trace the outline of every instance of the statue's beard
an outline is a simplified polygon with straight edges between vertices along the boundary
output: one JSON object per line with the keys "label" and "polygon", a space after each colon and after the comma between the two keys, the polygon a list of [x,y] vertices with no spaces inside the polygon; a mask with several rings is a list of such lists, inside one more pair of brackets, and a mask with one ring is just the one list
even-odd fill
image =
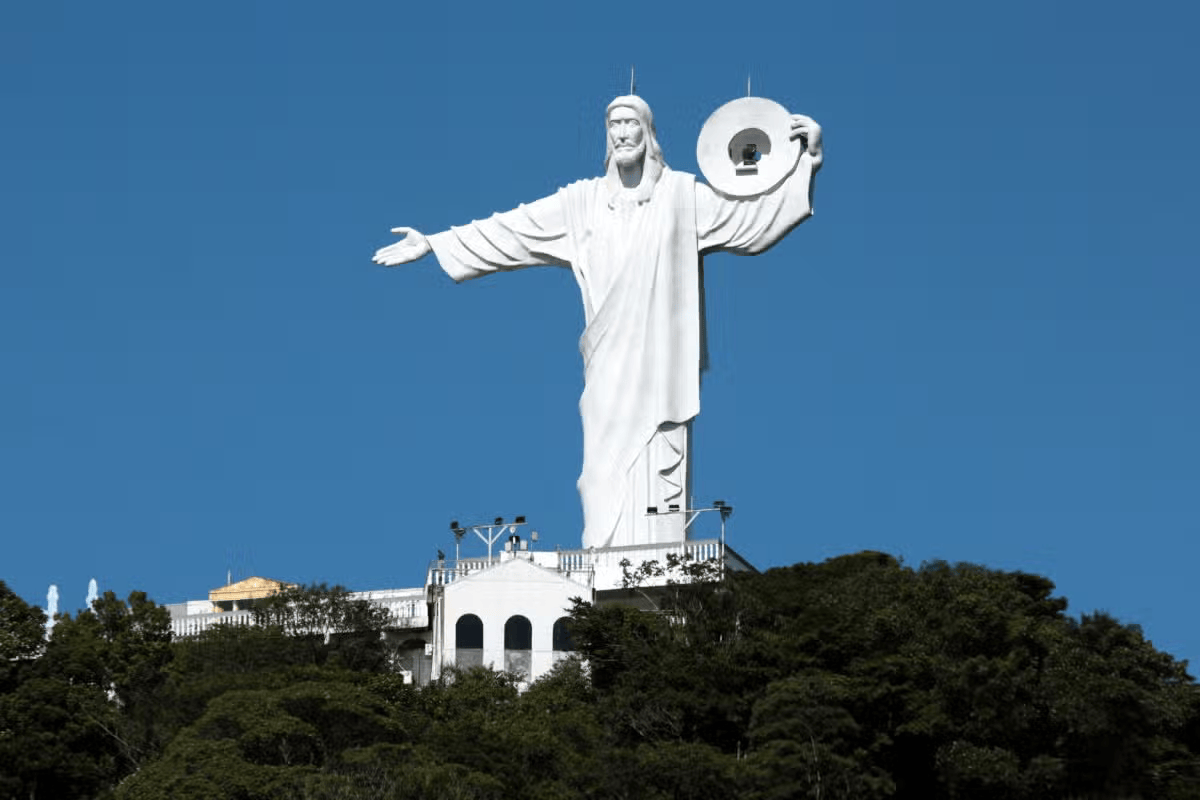
{"label": "statue's beard", "polygon": [[613,155],[618,167],[626,169],[641,165],[644,159],[646,150],[646,145],[644,141],[636,146],[615,147]]}

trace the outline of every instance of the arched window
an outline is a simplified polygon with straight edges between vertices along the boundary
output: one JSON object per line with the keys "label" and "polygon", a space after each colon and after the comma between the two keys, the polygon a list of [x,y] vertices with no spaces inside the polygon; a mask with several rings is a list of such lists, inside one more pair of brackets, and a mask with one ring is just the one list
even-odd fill
{"label": "arched window", "polygon": [[476,649],[483,649],[483,624],[480,618],[473,614],[465,614],[459,618],[456,624],[456,644],[457,648]]}
{"label": "arched window", "polygon": [[532,624],[525,616],[515,615],[508,619],[505,625],[505,671],[527,678],[530,674],[532,649]]}
{"label": "arched window", "polygon": [[505,625],[505,649],[520,650],[532,650],[532,626],[529,620],[521,615],[514,615],[508,619]]}
{"label": "arched window", "polygon": [[552,634],[553,650],[563,652],[572,651],[576,650],[569,627],[571,621],[569,617],[562,617],[555,621]]}
{"label": "arched window", "polygon": [[483,624],[480,618],[473,614],[465,614],[458,619],[455,626],[456,648],[455,665],[461,668],[468,668],[483,665],[483,645],[484,635]]}

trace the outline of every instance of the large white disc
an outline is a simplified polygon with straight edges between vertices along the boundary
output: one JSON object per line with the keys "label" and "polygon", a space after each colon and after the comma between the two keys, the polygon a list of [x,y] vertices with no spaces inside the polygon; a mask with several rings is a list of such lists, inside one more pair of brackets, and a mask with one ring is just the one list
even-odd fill
{"label": "large white disc", "polygon": [[700,133],[697,145],[697,160],[701,171],[711,186],[723,194],[734,197],[751,197],[774,189],[795,169],[802,151],[801,141],[791,138],[791,115],[782,105],[764,98],[747,97],[734,100],[718,108],[706,121]]}

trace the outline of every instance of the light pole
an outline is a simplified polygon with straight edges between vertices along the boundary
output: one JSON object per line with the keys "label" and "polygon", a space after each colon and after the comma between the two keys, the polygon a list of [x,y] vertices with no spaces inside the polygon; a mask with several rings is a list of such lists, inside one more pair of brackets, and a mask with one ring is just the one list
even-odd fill
{"label": "light pole", "polygon": [[456,562],[460,560],[460,544],[463,537],[468,531],[474,532],[480,539],[488,545],[488,562],[492,561],[494,543],[506,533],[516,534],[519,528],[527,524],[525,515],[518,515],[510,522],[505,522],[502,517],[496,517],[492,523],[485,523],[461,526],[457,520],[450,522],[450,529],[456,538]]}
{"label": "light pole", "polygon": [[658,515],[681,514],[689,515],[684,526],[685,533],[701,514],[709,512],[720,512],[721,530],[720,538],[723,548],[724,544],[726,522],[733,512],[733,507],[722,500],[715,500],[711,507],[695,509],[681,509],[677,504],[671,504],[666,512],[660,512],[656,506],[647,507],[646,512],[647,516]]}

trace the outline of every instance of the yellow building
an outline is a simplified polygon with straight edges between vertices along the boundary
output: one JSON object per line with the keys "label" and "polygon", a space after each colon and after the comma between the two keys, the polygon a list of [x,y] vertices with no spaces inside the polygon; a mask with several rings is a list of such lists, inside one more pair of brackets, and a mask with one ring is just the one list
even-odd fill
{"label": "yellow building", "polygon": [[245,579],[210,591],[209,596],[213,612],[241,611],[252,608],[257,600],[267,598],[295,585],[290,583],[261,577],[250,577]]}

